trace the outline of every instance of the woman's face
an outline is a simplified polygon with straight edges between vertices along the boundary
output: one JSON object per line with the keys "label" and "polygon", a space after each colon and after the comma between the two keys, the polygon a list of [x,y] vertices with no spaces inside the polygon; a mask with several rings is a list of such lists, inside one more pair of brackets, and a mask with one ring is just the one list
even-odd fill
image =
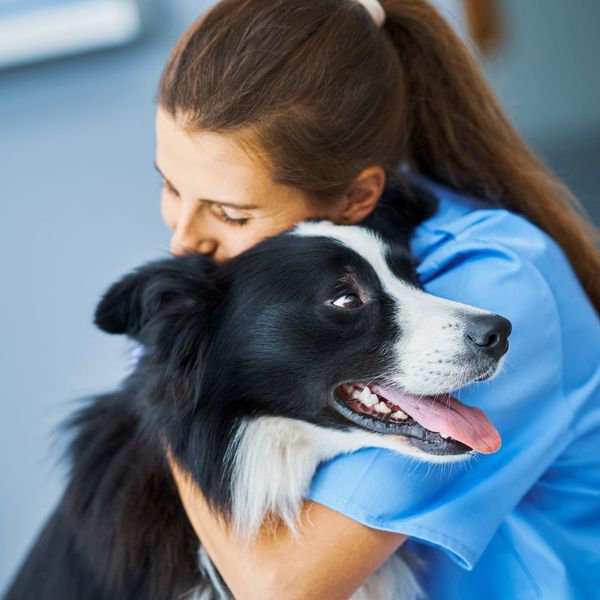
{"label": "woman's face", "polygon": [[179,255],[192,251],[208,255],[219,263],[242,252],[263,239],[280,233],[298,222],[310,217],[335,218],[332,209],[328,215],[318,214],[303,191],[294,187],[275,184],[262,165],[254,161],[229,137],[207,132],[191,134],[180,127],[170,115],[159,107],[156,122],[157,145],[156,154],[156,166],[163,179],[161,199],[161,212],[166,225],[173,230],[170,247],[172,254]]}

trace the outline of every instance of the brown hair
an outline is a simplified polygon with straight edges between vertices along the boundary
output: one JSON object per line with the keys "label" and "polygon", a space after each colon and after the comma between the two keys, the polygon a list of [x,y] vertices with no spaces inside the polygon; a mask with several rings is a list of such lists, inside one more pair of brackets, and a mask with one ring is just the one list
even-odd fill
{"label": "brown hair", "polygon": [[594,245],[598,231],[585,219],[583,210],[569,190],[539,161],[510,124],[481,73],[477,63],[446,21],[425,0],[381,0],[387,19],[380,30],[363,6],[353,0],[222,0],[193,24],[175,46],[161,77],[158,101],[163,109],[182,121],[185,128],[231,134],[242,146],[264,161],[276,183],[298,187],[319,203],[341,196],[362,170],[371,165],[382,165],[388,177],[397,174],[400,163],[461,192],[475,195],[524,215],[552,236],[561,245],[596,308],[600,313],[600,254]]}

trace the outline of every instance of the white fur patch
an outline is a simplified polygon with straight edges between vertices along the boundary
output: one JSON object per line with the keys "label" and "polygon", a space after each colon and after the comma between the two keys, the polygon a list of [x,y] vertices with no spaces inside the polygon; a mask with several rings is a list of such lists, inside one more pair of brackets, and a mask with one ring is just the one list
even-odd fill
{"label": "white fur patch", "polygon": [[[386,435],[357,429],[345,431],[321,427],[298,420],[280,417],[262,417],[245,423],[238,431],[234,454],[231,458],[233,471],[232,486],[233,505],[232,510],[233,523],[240,537],[249,539],[256,535],[264,518],[269,514],[280,516],[294,536],[298,536],[297,523],[303,499],[306,495],[313,476],[319,463],[340,454],[354,451],[364,447],[379,447],[389,449],[430,462],[455,462],[465,460],[470,455],[436,456],[421,452],[401,436]],[[353,600],[376,600],[417,599],[421,593],[417,581],[399,554],[394,554],[365,583],[353,596]]]}
{"label": "white fur patch", "polygon": [[470,455],[437,456],[426,453],[411,445],[403,436],[386,435],[359,429],[353,429],[345,431],[316,426],[299,420],[280,417],[261,417],[243,424],[238,431],[237,447],[232,462],[232,494],[233,498],[232,515],[234,525],[241,536],[248,538],[255,536],[264,518],[270,513],[280,516],[289,528],[294,532],[302,501],[308,490],[312,478],[319,463],[340,454],[351,452],[364,447],[376,447],[387,448],[425,461],[441,463],[462,461]]}

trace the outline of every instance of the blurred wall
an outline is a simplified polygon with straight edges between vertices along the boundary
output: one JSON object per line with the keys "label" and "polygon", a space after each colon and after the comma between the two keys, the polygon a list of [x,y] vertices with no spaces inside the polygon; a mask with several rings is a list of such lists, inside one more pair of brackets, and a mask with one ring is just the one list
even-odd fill
{"label": "blurred wall", "polygon": [[486,71],[489,79],[515,124],[545,161],[562,178],[567,182],[586,206],[596,223],[600,224],[600,70],[598,64],[600,53],[600,3],[594,0],[578,0],[570,3],[559,0],[501,0],[506,19],[506,43],[499,53],[486,62]]}
{"label": "blurred wall", "polygon": [[600,25],[600,3],[593,0],[578,0],[572,3],[561,0],[504,0],[506,20],[506,43],[501,52],[487,63],[487,74],[521,132],[542,144],[596,134],[600,131],[600,72],[598,62],[600,47],[598,32]]}
{"label": "blurred wall", "polygon": [[0,298],[0,367],[2,378],[2,417],[0,421],[0,458],[3,477],[0,498],[0,593],[58,499],[63,486],[64,469],[57,465],[63,437],[54,433],[56,426],[76,407],[76,398],[113,388],[125,375],[128,347],[124,340],[99,333],[92,324],[93,311],[101,293],[119,276],[149,258],[168,254],[168,234],[159,214],[159,179],[153,168],[155,98],[160,71],[175,40],[208,3],[180,1],[147,6],[148,33],[133,46],[0,72],[0,165],[2,200],[0,204],[2,294]]}
{"label": "blurred wall", "polygon": [[[0,360],[2,380],[2,418],[0,422],[0,457],[3,476],[0,500],[0,591],[4,586],[57,501],[63,486],[63,469],[57,465],[63,437],[52,434],[58,423],[76,406],[76,398],[114,387],[126,372],[128,346],[125,341],[99,333],[91,324],[95,304],[109,282],[145,260],[167,254],[169,236],[159,216],[159,180],[153,170],[155,93],[161,68],[176,38],[210,2],[179,0],[157,2],[148,10],[149,32],[131,47],[0,72],[0,169],[3,200],[0,204],[2,294],[0,298]],[[600,54],[600,39],[595,34],[600,18],[600,4],[592,0],[568,3],[557,0],[505,0],[509,37],[505,49],[486,64],[487,73],[515,122],[538,151],[574,188],[600,223],[599,168],[600,135],[599,78],[593,63]]]}

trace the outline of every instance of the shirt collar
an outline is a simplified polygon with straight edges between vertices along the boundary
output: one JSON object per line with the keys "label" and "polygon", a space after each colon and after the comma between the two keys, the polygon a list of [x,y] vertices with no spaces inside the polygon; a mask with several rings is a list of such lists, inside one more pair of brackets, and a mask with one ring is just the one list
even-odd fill
{"label": "shirt collar", "polygon": [[416,228],[410,242],[411,253],[418,262],[417,273],[424,275],[432,268],[426,259],[449,241],[455,238],[456,234],[465,227],[465,217],[476,210],[492,208],[492,205],[472,196],[457,192],[423,175],[412,172],[404,173],[412,181],[426,189],[438,199],[438,207],[435,213]]}

